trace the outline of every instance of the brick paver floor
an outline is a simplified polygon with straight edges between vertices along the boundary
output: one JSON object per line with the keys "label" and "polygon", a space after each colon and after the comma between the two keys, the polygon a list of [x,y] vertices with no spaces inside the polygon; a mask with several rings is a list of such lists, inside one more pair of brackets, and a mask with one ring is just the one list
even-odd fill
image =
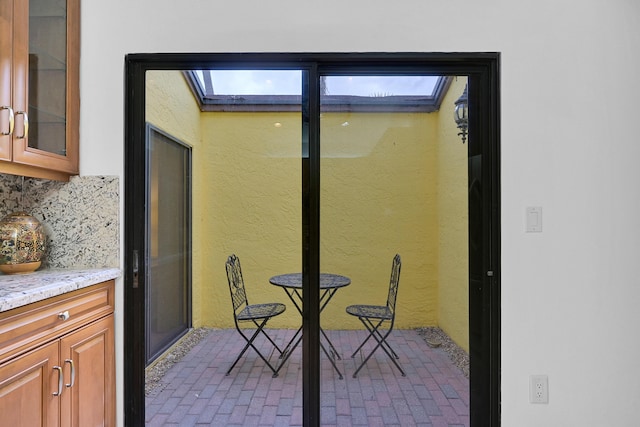
{"label": "brick paver floor", "polygon": [[[428,347],[422,337],[414,330],[394,330],[389,340],[400,357],[399,362],[408,376],[403,377],[380,348],[354,380],[352,376],[362,355],[358,355],[353,360],[349,356],[366,335],[366,331],[326,331],[343,358],[335,362],[345,377],[340,379],[323,353],[321,357],[321,426],[425,426],[439,427],[469,426],[469,391],[468,380],[441,349]],[[245,343],[234,329],[212,329],[209,334],[167,372],[162,383],[146,397],[146,420],[148,426],[219,426],[223,427],[274,426],[302,426],[302,386],[301,345],[296,349],[276,378],[254,351],[249,349],[228,377],[226,371]],[[285,342],[294,332],[288,330],[270,330],[278,345]],[[258,343],[260,348],[267,348],[265,339]]]}

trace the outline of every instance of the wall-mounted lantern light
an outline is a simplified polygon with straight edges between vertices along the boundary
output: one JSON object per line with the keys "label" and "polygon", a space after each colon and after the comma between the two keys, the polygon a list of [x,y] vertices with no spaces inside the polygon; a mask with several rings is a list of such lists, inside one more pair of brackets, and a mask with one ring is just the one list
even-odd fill
{"label": "wall-mounted lantern light", "polygon": [[468,104],[467,85],[465,85],[464,91],[457,101],[455,101],[454,117],[457,127],[461,130],[458,134],[461,138],[463,143],[467,142],[466,141],[468,129]]}

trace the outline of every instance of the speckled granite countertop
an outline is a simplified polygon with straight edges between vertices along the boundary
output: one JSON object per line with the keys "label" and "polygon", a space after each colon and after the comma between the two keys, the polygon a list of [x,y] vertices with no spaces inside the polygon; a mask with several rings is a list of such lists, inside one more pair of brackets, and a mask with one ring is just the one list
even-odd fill
{"label": "speckled granite countertop", "polygon": [[0,313],[9,310],[89,286],[119,277],[122,272],[116,268],[73,270],[69,269],[61,270],[45,270],[23,275],[0,275]]}

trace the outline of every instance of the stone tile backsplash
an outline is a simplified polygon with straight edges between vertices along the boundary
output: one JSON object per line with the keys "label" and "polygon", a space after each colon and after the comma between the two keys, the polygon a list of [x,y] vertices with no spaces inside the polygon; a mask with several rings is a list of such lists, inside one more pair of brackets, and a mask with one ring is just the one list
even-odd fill
{"label": "stone tile backsplash", "polygon": [[47,248],[42,268],[88,268],[119,267],[119,180],[117,176],[81,176],[72,177],[69,182],[62,182],[0,174],[0,218],[17,210],[25,210],[43,223],[47,237]]}

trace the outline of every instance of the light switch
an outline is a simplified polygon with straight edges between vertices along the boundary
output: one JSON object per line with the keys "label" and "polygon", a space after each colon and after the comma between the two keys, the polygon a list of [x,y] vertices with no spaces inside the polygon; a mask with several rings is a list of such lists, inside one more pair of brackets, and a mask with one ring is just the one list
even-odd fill
{"label": "light switch", "polygon": [[526,232],[542,232],[542,207],[526,207]]}

